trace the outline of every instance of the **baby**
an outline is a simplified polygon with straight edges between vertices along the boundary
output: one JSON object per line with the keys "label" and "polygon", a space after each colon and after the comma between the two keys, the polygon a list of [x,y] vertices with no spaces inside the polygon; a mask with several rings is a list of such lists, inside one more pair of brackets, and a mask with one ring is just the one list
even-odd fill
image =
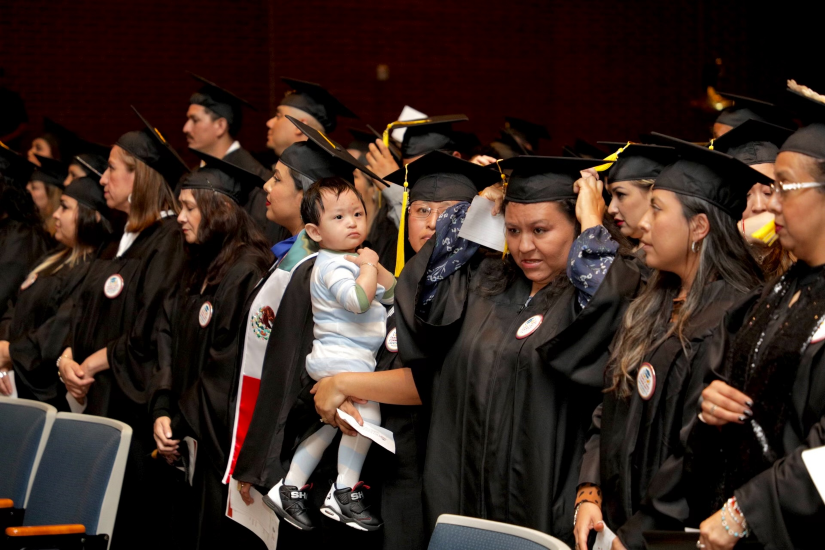
{"label": "baby", "polygon": [[[340,178],[323,178],[306,190],[300,208],[307,235],[319,245],[320,250],[315,261],[310,284],[314,325],[314,340],[312,350],[305,360],[308,373],[315,381],[343,372],[374,372],[375,356],[386,335],[386,309],[382,304],[392,304],[396,281],[393,275],[378,263],[378,254],[367,248],[360,248],[368,231],[365,205],[354,185]],[[364,504],[364,484],[360,481],[361,471],[371,440],[360,435],[352,436],[342,434],[338,455],[338,475],[325,499],[321,512],[325,515],[359,530],[372,531],[379,529],[383,522]],[[327,425],[311,435],[296,448],[287,476],[270,490],[263,500],[280,518],[302,530],[311,530],[313,525],[307,510],[307,481],[337,432],[336,428]],[[378,403],[354,404],[364,421],[380,425],[381,416]]]}

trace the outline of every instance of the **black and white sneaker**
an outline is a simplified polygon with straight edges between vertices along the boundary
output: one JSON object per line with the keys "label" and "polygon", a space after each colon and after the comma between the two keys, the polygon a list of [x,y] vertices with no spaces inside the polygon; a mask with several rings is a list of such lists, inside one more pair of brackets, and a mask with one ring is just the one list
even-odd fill
{"label": "black and white sneaker", "polygon": [[371,488],[360,481],[352,488],[347,487],[336,491],[334,482],[326,497],[321,512],[325,515],[337,521],[344,523],[353,528],[364,531],[375,531],[381,528],[383,523],[380,517],[370,511],[366,499],[365,491]]}
{"label": "black and white sneaker", "polygon": [[265,504],[281,519],[301,530],[308,531],[312,530],[314,526],[307,510],[308,491],[312,488],[312,484],[305,485],[300,490],[295,486],[285,486],[283,479],[261,499]]}

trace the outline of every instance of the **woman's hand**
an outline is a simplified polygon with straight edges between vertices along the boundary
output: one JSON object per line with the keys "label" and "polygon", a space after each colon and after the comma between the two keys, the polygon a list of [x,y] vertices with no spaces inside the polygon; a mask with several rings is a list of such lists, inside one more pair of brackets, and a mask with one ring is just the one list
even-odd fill
{"label": "woman's hand", "polygon": [[0,368],[6,366],[11,367],[11,361],[9,349],[9,342],[4,340],[0,342]]}
{"label": "woman's hand", "polygon": [[102,348],[86,358],[81,365],[81,367],[87,376],[93,377],[98,373],[104,370],[108,370],[109,368],[107,353],[107,348]]}
{"label": "woman's hand", "polygon": [[753,414],[751,410],[753,403],[751,398],[720,380],[715,380],[702,391],[701,418],[707,425],[722,426],[728,423],[735,423],[742,424]]}
{"label": "woman's hand", "polygon": [[604,186],[602,181],[598,179],[597,174],[591,170],[582,171],[582,177],[574,183],[574,190],[578,195],[576,205],[576,215],[581,227],[582,231],[602,224],[606,206],[603,196],[603,192]]}
{"label": "woman's hand", "polygon": [[730,550],[737,544],[740,539],[727,532],[721,522],[721,510],[720,510],[700,524],[700,535],[698,547],[707,550]]}
{"label": "woman's hand", "polygon": [[11,396],[13,389],[13,385],[9,376],[12,371],[10,367],[6,366],[0,366],[0,394],[6,396]]}
{"label": "woman's hand", "polygon": [[357,433],[351,426],[339,418],[337,414],[338,408],[351,415],[362,425],[363,420],[351,401],[365,404],[365,400],[351,398],[342,392],[336,382],[337,377],[342,375],[321,378],[310,391],[315,397],[315,407],[323,422],[339,429],[347,435],[356,435]]}
{"label": "woman's hand", "polygon": [[158,451],[166,460],[170,465],[181,455],[178,451],[180,440],[172,439],[171,420],[167,415],[156,419],[154,425],[154,430],[153,434],[157,447]]}
{"label": "woman's hand", "polygon": [[505,195],[503,184],[497,183],[482,190],[480,195],[486,199],[495,203],[491,213],[494,216],[498,215],[501,211]]}
{"label": "woman's hand", "polygon": [[491,156],[485,155],[476,155],[471,158],[469,162],[476,164],[480,166],[487,166],[495,163],[497,159]]}
{"label": "woman's hand", "polygon": [[244,482],[238,482],[238,490],[244,503],[248,506],[254,503],[254,500],[250,493],[251,484]]}
{"label": "woman's hand", "polygon": [[78,401],[84,400],[90,385],[94,380],[92,376],[86,376],[85,372],[77,362],[73,358],[71,348],[67,348],[62,355],[58,369],[60,377],[70,394]]}
{"label": "woman's hand", "polygon": [[[374,143],[369,144],[369,151],[366,153],[367,167],[376,175],[383,178],[399,169],[399,167],[387,146],[380,139],[376,139]],[[381,182],[377,183],[387,186]]]}
{"label": "woman's hand", "polygon": [[588,546],[588,539],[590,530],[595,530],[599,532],[604,529],[604,524],[601,509],[596,504],[589,502],[582,502],[579,506],[574,529],[574,535],[576,543],[576,547],[580,550],[587,550]]}

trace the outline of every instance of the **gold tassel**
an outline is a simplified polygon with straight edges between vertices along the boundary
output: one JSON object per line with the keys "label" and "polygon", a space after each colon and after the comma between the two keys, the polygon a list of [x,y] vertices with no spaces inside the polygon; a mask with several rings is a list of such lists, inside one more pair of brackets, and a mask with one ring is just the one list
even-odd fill
{"label": "gold tassel", "polygon": [[397,246],[397,256],[395,272],[395,277],[398,278],[405,265],[405,228],[409,194],[408,183],[408,165],[405,165],[405,172],[404,189],[400,219]]}
{"label": "gold tassel", "polygon": [[709,150],[714,150],[714,144],[715,138],[713,138],[710,140],[709,147],[708,145]]}
{"label": "gold tassel", "polygon": [[602,160],[609,161],[609,162],[605,164],[597,166],[594,168],[597,172],[601,172],[606,170],[610,168],[614,162],[618,159],[618,156],[622,151],[633,142],[628,141],[626,145],[620,148],[616,151]]}
{"label": "gold tassel", "polygon": [[[496,161],[497,169],[499,170],[501,179],[502,180],[503,190],[506,199],[506,193],[508,185],[508,182],[505,175],[500,167],[500,163],[502,159],[497,159]],[[504,260],[509,253],[509,250],[506,239],[505,237],[504,249],[502,255],[502,260]]]}

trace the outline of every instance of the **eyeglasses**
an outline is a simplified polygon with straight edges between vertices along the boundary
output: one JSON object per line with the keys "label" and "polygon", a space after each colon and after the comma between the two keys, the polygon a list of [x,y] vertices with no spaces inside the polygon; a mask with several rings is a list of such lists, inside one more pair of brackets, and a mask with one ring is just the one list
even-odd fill
{"label": "eyeglasses", "polygon": [[428,206],[420,205],[422,206],[411,206],[409,212],[410,216],[415,218],[422,219],[428,219],[434,211],[438,217],[441,213],[445,211],[449,206],[442,207],[437,209],[432,208]]}
{"label": "eyeglasses", "polygon": [[777,182],[770,185],[773,192],[777,193],[778,197],[781,198],[789,191],[820,187],[825,186],[825,183],[819,182],[805,182],[795,183]]}

